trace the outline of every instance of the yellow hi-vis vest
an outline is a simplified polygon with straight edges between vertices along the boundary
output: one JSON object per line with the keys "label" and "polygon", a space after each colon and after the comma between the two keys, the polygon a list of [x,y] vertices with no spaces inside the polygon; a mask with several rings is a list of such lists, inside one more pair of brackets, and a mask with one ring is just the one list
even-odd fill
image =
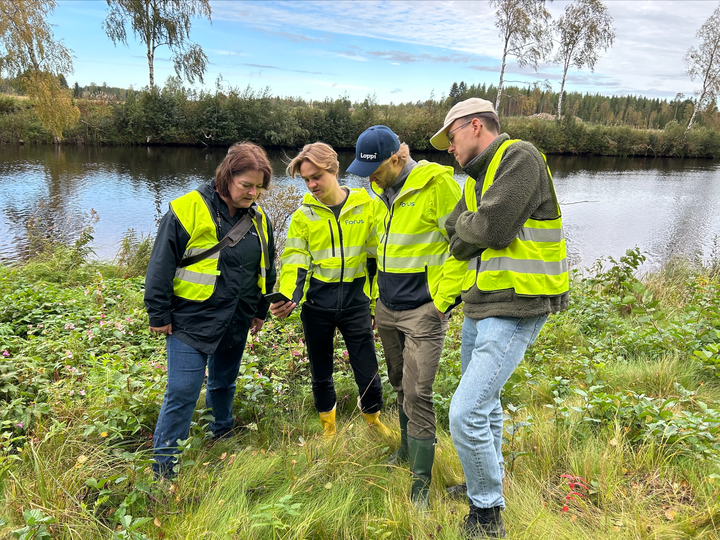
{"label": "yellow hi-vis vest", "polygon": [[[292,300],[300,283],[303,287],[303,298],[308,291],[311,276],[325,283],[351,282],[367,275],[367,257],[376,258],[376,241],[371,198],[363,188],[352,188],[337,219],[331,209],[307,192],[301,206],[293,213],[281,259],[281,269],[279,291]],[[371,298],[369,281],[367,278],[363,289],[367,297]],[[298,277],[303,270],[308,271],[303,279]]]}
{"label": "yellow hi-vis vest", "polygon": [[378,239],[378,270],[390,274],[409,274],[426,273],[428,291],[438,310],[445,312],[460,294],[466,262],[457,260],[449,254],[449,239],[444,225],[461,196],[461,190],[454,178],[453,168],[421,160],[411,172],[389,209],[379,195],[374,200],[373,206]]}
{"label": "yellow hi-vis vest", "polygon": [[[190,237],[183,259],[203,252],[217,244],[220,240],[218,236],[219,229],[214,220],[211,209],[206,201],[199,192],[194,190],[170,202],[172,210]],[[174,295],[191,301],[205,301],[212,295],[220,272],[218,268],[220,251],[207,258],[183,268],[177,268],[173,279]],[[258,285],[264,295],[265,291],[266,271],[269,267],[267,219],[260,207],[256,205],[252,220],[261,243],[261,258]]]}
{"label": "yellow hi-vis vest", "polygon": [[[481,292],[491,292],[510,289],[514,289],[516,294],[526,296],[556,296],[569,291],[569,280],[565,237],[563,230],[560,210],[552,183],[551,173],[546,163],[547,171],[556,205],[558,217],[551,220],[536,220],[531,218],[526,221],[518,234],[506,248],[496,250],[489,248],[483,251],[479,258],[472,259],[469,264],[463,289],[468,291],[474,283]],[[493,183],[497,169],[507,148],[519,140],[507,140],[499,147],[489,165],[484,180],[481,198]],[[464,196],[468,210],[474,212],[478,210],[478,200],[475,190],[476,180],[468,177],[464,187]]]}

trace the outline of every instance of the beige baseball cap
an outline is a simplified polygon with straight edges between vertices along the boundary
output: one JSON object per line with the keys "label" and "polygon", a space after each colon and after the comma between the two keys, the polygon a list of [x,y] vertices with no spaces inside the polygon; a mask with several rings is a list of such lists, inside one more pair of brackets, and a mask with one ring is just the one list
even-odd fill
{"label": "beige baseball cap", "polygon": [[491,102],[480,98],[470,98],[458,103],[450,109],[445,118],[444,125],[430,140],[431,145],[439,150],[446,150],[450,147],[450,142],[447,136],[447,130],[454,121],[458,119],[472,114],[488,112],[494,114],[497,118],[497,114]]}

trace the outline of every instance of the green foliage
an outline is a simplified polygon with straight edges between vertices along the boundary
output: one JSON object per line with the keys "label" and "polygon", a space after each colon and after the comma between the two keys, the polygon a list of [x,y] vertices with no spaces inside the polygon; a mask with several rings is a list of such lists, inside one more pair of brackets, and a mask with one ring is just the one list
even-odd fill
{"label": "green foliage", "polygon": [[141,276],[145,274],[154,243],[154,239],[151,235],[142,233],[138,235],[135,230],[131,228],[122,237],[120,249],[117,254],[114,262],[120,277],[128,278]]}
{"label": "green foliage", "polygon": [[[182,442],[177,482],[155,482],[150,469],[152,436],[166,381],[164,342],[148,332],[142,301],[143,277],[122,278],[125,272],[85,262],[62,278],[66,261],[47,252],[43,273],[33,262],[0,270],[0,477],[5,495],[0,513],[7,521],[1,532],[18,537],[133,539],[200,537],[209,531],[221,538],[454,538],[467,504],[446,499],[444,488],[462,481],[462,471],[447,431],[449,402],[460,378],[460,316],[453,315],[434,387],[439,434],[429,513],[419,517],[408,498],[410,479],[405,468],[386,469],[382,461],[395,449],[398,437],[382,438],[368,430],[355,407],[356,390],[342,339],[335,343],[335,381],[338,394],[338,438],[325,442],[313,405],[308,360],[299,318],[271,319],[249,341],[238,378],[234,411],[238,427],[228,439],[213,441],[207,427],[212,418],[201,397],[188,439]],[[618,538],[627,527],[654,538],[712,538],[717,513],[720,445],[720,282],[712,267],[675,263],[654,276],[637,276],[645,255],[635,248],[617,260],[602,260],[585,274],[573,277],[570,309],[553,316],[505,387],[503,453],[506,469],[509,532],[540,536],[551,530],[556,538]],[[395,395],[381,370],[386,400],[382,421],[396,430]],[[578,477],[585,479],[582,497],[569,498]],[[378,359],[384,366],[382,346],[377,344]]]}
{"label": "green foliage", "polygon": [[48,540],[53,537],[48,531],[45,524],[53,523],[54,519],[50,516],[45,516],[41,510],[35,509],[33,510],[26,510],[23,515],[26,525],[25,527],[12,531],[13,535],[20,540]]}
{"label": "green foliage", "polygon": [[154,61],[156,50],[164,46],[169,48],[176,74],[185,77],[191,84],[197,80],[202,83],[208,60],[201,47],[189,40],[192,17],[202,16],[211,21],[211,9],[208,0],[192,0],[179,3],[163,0],[152,2],[133,0],[108,0],[109,13],[103,23],[106,34],[115,44],[119,42],[127,45],[127,32],[126,25],[130,27],[134,35],[146,47],[150,87],[154,87]]}
{"label": "green foliage", "polygon": [[[180,78],[170,77],[162,89],[155,87],[141,91],[127,90],[118,100],[94,85],[95,92],[87,95],[97,99],[77,99],[76,103],[81,113],[80,121],[63,132],[66,140],[75,144],[117,144],[122,145],[177,144],[205,146],[228,146],[240,140],[249,140],[268,147],[296,148],[320,140],[340,149],[352,149],[360,133],[373,124],[388,124],[413,151],[433,151],[428,141],[442,123],[446,113],[454,101],[475,96],[495,101],[497,90],[494,86],[459,84],[454,97],[400,104],[380,104],[371,96],[354,104],[346,97],[313,102],[273,96],[268,88],[258,90],[230,87],[219,78],[214,91],[196,91],[183,87]],[[679,99],[669,102],[631,96],[616,97],[571,93],[563,98],[569,113],[559,121],[553,118],[557,94],[539,88],[504,87],[501,111],[501,128],[513,137],[531,141],[548,154],[668,157],[720,157],[720,113],[709,111],[684,138],[685,112],[692,112],[692,101]],[[52,134],[43,129],[28,101],[6,98],[0,104],[0,142],[52,142]]]}

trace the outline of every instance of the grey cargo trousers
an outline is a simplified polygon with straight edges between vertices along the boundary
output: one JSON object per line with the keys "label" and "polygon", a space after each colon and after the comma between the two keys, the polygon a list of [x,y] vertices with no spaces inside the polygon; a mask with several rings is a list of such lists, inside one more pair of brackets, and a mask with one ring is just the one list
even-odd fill
{"label": "grey cargo trousers", "polygon": [[390,383],[397,392],[399,402],[408,418],[408,436],[419,439],[435,438],[436,425],[433,404],[433,385],[443,347],[448,325],[449,314],[445,314],[441,320],[432,301],[412,310],[397,311],[388,309],[378,299],[375,311],[377,329],[383,345]]}

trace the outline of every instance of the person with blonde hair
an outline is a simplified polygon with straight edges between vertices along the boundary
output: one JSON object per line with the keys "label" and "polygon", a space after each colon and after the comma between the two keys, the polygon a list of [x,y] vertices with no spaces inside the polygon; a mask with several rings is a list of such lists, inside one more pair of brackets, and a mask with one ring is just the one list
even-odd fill
{"label": "person with blonde hair", "polygon": [[383,399],[372,328],[371,301],[371,280],[376,268],[376,248],[371,199],[365,189],[340,187],[337,176],[339,168],[336,152],[328,144],[317,142],[305,146],[286,168],[290,177],[301,176],[308,190],[300,207],[293,213],[281,261],[279,290],[289,301],[274,302],[270,307],[274,316],[286,318],[299,303],[303,302],[301,315],[310,364],[315,407],[319,413],[325,436],[331,437],[336,434],[336,394],[333,377],[334,338],[337,329],[343,335],[359,394],[358,405],[367,423],[385,436],[391,433],[379,420]]}

